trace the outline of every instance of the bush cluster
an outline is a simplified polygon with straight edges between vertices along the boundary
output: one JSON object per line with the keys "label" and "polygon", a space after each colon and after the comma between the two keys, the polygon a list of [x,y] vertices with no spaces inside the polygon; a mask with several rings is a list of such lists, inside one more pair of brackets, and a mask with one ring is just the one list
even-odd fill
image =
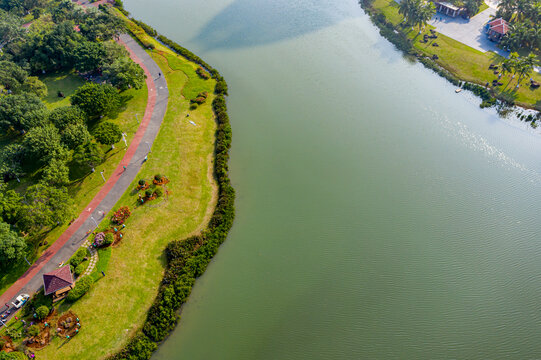
{"label": "bush cluster", "polygon": [[207,80],[211,77],[209,73],[205,71],[202,67],[198,67],[196,70],[197,75],[201,78]]}
{"label": "bush cluster", "polygon": [[67,301],[72,302],[76,301],[89,291],[91,286],[93,282],[93,278],[89,276],[85,276],[76,282],[76,283],[75,287],[68,294],[66,298]]}
{"label": "bush cluster", "polygon": [[152,37],[156,37],[158,35],[156,30],[147,24],[141,21],[133,19],[131,19],[131,20],[143,29],[148,35]]}
{"label": "bush cluster", "polygon": [[[214,69],[211,73],[218,80],[215,89],[217,95],[212,104],[218,125],[216,133],[214,170],[218,184],[218,201],[214,212],[207,229],[200,235],[191,237],[187,239],[174,241],[167,245],[166,252],[168,265],[164,276],[160,285],[159,292],[147,315],[142,331],[134,338],[118,353],[110,357],[111,360],[122,359],[149,359],[158,342],[162,341],[178,322],[177,311],[188,298],[196,278],[203,274],[208,264],[226,237],[233,223],[234,217],[234,205],[235,193],[228,176],[228,169],[229,151],[231,144],[231,130],[224,96],[227,92],[227,84]],[[180,46],[160,35],[160,40],[182,55]],[[189,59],[196,62],[193,58],[183,55]]]}
{"label": "bush cluster", "polygon": [[42,305],[37,308],[35,313],[37,319],[42,320],[46,318],[50,311],[50,310],[46,305]]}
{"label": "bush cluster", "polygon": [[85,248],[81,248],[74,254],[70,260],[70,265],[74,267],[75,268],[80,264],[87,255],[87,249]]}
{"label": "bush cluster", "polygon": [[208,93],[205,91],[201,92],[196,96],[196,98],[190,100],[191,103],[196,103],[200,105],[204,103],[206,100],[208,96]]}

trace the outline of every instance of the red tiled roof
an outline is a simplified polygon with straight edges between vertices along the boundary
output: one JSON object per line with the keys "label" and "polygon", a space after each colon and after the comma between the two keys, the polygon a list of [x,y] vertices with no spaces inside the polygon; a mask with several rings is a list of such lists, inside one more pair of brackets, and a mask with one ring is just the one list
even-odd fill
{"label": "red tiled roof", "polygon": [[69,264],[62,267],[50,272],[43,275],[44,289],[45,295],[48,295],[62,289],[66,288],[74,283]]}
{"label": "red tiled roof", "polygon": [[501,24],[490,26],[490,30],[500,34],[504,35],[509,31],[509,27],[507,23],[501,23]]}
{"label": "red tiled roof", "polygon": [[491,27],[494,26],[502,24],[502,23],[507,24],[507,22],[501,18],[498,18],[493,20],[488,23]]}

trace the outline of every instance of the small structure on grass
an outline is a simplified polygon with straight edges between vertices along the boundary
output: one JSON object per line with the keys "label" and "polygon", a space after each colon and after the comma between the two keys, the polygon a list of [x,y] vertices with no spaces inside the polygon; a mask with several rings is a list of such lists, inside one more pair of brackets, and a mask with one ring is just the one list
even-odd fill
{"label": "small structure on grass", "polygon": [[441,13],[452,17],[456,17],[462,13],[463,9],[456,6],[450,3],[446,2],[433,1],[436,7],[436,10]]}
{"label": "small structure on grass", "polygon": [[501,18],[497,18],[487,23],[486,28],[486,33],[490,40],[494,41],[499,42],[503,37],[509,30],[509,24],[505,20]]}
{"label": "small structure on grass", "polygon": [[64,266],[43,275],[44,295],[48,295],[52,294],[53,298],[53,302],[59,301],[64,298],[67,294],[74,286],[74,281],[69,264]]}

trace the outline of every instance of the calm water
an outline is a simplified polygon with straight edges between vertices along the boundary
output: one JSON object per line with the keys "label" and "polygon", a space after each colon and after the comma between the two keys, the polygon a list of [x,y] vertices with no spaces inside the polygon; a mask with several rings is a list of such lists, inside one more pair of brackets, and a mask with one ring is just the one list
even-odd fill
{"label": "calm water", "polygon": [[541,232],[538,219],[541,208],[541,137],[479,109],[477,100],[454,93],[454,87],[420,66],[407,61],[381,37],[354,0],[125,0],[127,8],[136,16],[192,50],[222,71],[230,86],[229,108],[235,135],[230,174],[238,193],[236,222],[229,238],[196,286],[182,314],[182,323],[157,353],[154,359],[294,359],[533,358],[541,358]]}

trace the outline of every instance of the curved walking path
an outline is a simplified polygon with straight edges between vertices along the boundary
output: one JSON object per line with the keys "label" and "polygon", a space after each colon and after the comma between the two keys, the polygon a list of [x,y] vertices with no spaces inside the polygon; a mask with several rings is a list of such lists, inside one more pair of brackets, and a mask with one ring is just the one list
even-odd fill
{"label": "curved walking path", "polygon": [[[57,268],[59,264],[68,260],[84,242],[88,235],[88,231],[96,228],[95,221],[100,222],[105,214],[109,212],[128,188],[138,173],[158,133],[167,108],[168,98],[168,92],[166,80],[161,74],[162,70],[137,42],[124,33],[120,38],[119,43],[125,46],[133,60],[142,66],[147,77],[146,82],[148,93],[147,105],[143,119],[123,158],[101,189],[74,222],[66,230],[18,280],[0,296],[0,304],[10,304],[19,293],[34,294],[43,284],[42,275]],[[123,166],[128,166],[125,171]]]}

